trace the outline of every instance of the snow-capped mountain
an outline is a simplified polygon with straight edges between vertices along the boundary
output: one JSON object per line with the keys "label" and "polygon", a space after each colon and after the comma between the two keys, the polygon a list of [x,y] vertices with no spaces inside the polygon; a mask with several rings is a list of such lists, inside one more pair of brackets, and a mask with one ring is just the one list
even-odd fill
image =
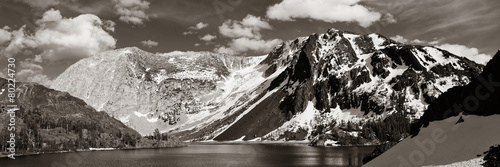
{"label": "snow-capped mountain", "polygon": [[[434,47],[407,45],[393,41],[378,34],[361,35],[349,32],[330,29],[326,34],[317,34],[288,41],[277,47],[267,56],[243,58],[209,53],[153,54],[142,51],[136,48],[127,48],[101,53],[80,61],[69,68],[54,81],[53,88],[65,91],[84,100],[97,109],[106,112],[142,133],[147,134],[157,127],[164,132],[174,133],[186,140],[272,140],[293,139],[297,140],[312,139],[320,135],[332,133],[332,129],[341,126],[346,122],[354,122],[358,127],[369,120],[378,121],[396,112],[405,113],[409,119],[419,118],[430,103],[451,87],[467,84],[481,72],[482,66],[471,61]],[[360,128],[344,132],[350,136],[356,137],[362,135]]]}
{"label": "snow-capped mountain", "polygon": [[[480,166],[483,161],[484,153],[488,151],[490,147],[494,147],[500,144],[500,136],[497,129],[500,125],[500,112],[499,108],[500,94],[498,90],[500,86],[500,50],[484,68],[484,71],[467,85],[452,88],[430,104],[428,109],[418,122],[415,123],[412,131],[413,136],[405,139],[376,158],[366,164],[366,166],[434,166],[440,165],[461,166]],[[498,160],[498,155],[494,159]]]}
{"label": "snow-capped mountain", "polygon": [[[332,29],[324,34],[316,34],[285,43],[271,52],[261,65],[268,66],[264,76],[278,76],[270,79],[270,83],[265,97],[271,97],[264,100],[247,113],[255,113],[244,116],[231,127],[215,138],[217,140],[233,140],[245,135],[244,139],[250,139],[261,136],[265,139],[277,140],[285,138],[301,140],[311,138],[317,135],[330,132],[343,121],[362,122],[369,120],[379,120],[395,112],[406,112],[411,117],[417,118],[422,115],[428,104],[448,89],[454,86],[466,84],[481,71],[481,66],[471,61],[433,47],[414,46],[397,43],[378,34],[361,35]],[[358,137],[357,132],[350,132],[351,136]]]}
{"label": "snow-capped mountain", "polygon": [[89,58],[81,60],[70,67],[54,81],[52,87],[69,93],[84,100],[90,105],[100,111],[104,111],[145,135],[150,134],[156,128],[164,131],[175,128],[189,126],[195,122],[209,118],[211,114],[229,98],[228,89],[233,88],[234,84],[226,85],[232,81],[240,79],[233,75],[262,59],[258,57],[250,58],[236,57],[214,54],[206,52],[196,53],[184,53],[178,52],[166,54],[154,54],[132,47],[99,53]]}

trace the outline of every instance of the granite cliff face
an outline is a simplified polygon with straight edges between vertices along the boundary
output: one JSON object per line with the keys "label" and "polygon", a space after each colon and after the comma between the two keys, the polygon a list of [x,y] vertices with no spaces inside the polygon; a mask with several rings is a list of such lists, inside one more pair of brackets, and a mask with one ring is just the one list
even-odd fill
{"label": "granite cliff face", "polygon": [[187,53],[153,54],[145,52],[137,48],[125,48],[101,53],[80,61],[70,67],[54,81],[53,88],[67,92],[86,101],[90,105],[100,111],[104,111],[145,135],[150,134],[156,127],[163,131],[187,122],[189,115],[196,114],[204,110],[215,107],[223,103],[222,99],[213,99],[227,91],[220,88],[220,81],[227,79],[231,71],[241,69],[250,65],[260,58],[250,58],[234,57],[209,53]]}
{"label": "granite cliff face", "polygon": [[[381,120],[395,113],[404,113],[409,120],[419,118],[430,103],[451,87],[465,85],[481,71],[481,66],[467,59],[433,47],[408,45],[396,42],[377,34],[363,35],[331,29],[325,34],[316,34],[285,42],[264,57],[244,58],[207,53],[173,54],[152,54],[133,48],[128,48],[105,52],[80,61],[71,67],[54,81],[53,88],[68,92],[73,95],[81,98],[91,105],[114,116],[143,134],[147,134],[158,126],[163,132],[170,131],[185,140],[251,140],[313,140],[319,136],[331,134],[334,129],[344,126],[348,122],[353,122],[360,126],[369,121]],[[354,130],[346,131],[344,136],[374,136],[370,134],[363,134],[360,128]],[[327,140],[339,140],[331,137]]]}

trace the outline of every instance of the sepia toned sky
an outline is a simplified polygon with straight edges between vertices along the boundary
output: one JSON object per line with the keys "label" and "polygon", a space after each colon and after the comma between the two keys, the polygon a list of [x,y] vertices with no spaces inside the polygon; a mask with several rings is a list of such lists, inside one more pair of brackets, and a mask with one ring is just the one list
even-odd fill
{"label": "sepia toned sky", "polygon": [[195,51],[210,51],[245,56],[264,55],[281,42],[316,33],[324,33],[330,28],[350,31],[362,34],[378,33],[398,41],[412,44],[436,46],[484,64],[500,47],[500,11],[500,1],[496,0],[420,0],[416,1],[408,0],[37,0],[0,0],[0,63],[0,78],[6,73],[7,57],[15,57],[17,61],[17,81],[36,82],[47,85],[68,67],[77,61],[98,52],[112,49],[135,46],[150,52]]}

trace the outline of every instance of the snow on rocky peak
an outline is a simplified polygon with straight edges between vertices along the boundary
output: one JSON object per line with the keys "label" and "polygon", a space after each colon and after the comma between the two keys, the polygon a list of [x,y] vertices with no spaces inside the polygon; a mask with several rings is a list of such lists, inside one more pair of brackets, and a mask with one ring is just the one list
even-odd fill
{"label": "snow on rocky peak", "polygon": [[[273,80],[276,84],[284,83],[284,87],[275,86],[271,89],[282,89],[288,94],[277,104],[288,122],[282,124],[275,130],[265,135],[273,139],[283,138],[288,133],[300,133],[299,129],[307,130],[307,135],[303,139],[311,139],[311,134],[320,125],[325,129],[331,129],[330,125],[334,125],[340,119],[330,119],[344,117],[344,112],[355,110],[365,114],[355,114],[356,119],[352,119],[362,123],[371,120],[382,119],[396,112],[403,112],[408,114],[411,119],[418,119],[429,104],[439,95],[453,86],[465,85],[481,71],[482,66],[443,50],[428,46],[414,46],[396,42],[379,34],[370,34],[364,35],[331,29],[324,34],[316,34],[286,42],[271,52],[263,62],[271,67],[267,72],[280,73],[279,77]],[[303,113],[312,113],[311,105],[317,115],[313,117],[307,117],[309,122],[316,122],[311,124],[303,124]],[[287,69],[284,71],[275,71],[271,69]],[[445,82],[441,78],[449,78]]]}

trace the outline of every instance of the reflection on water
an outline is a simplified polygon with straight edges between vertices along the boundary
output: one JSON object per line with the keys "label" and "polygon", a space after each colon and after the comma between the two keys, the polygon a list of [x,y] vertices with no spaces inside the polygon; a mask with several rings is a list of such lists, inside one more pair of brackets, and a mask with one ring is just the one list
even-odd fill
{"label": "reflection on water", "polygon": [[240,144],[232,145],[218,144],[214,145],[198,144],[193,144],[188,147],[180,148],[152,149],[128,150],[83,152],[62,154],[49,154],[33,156],[19,157],[15,160],[5,159],[0,159],[1,166],[52,166],[56,167],[61,166],[112,166],[121,167],[144,166],[200,167],[215,166],[226,166],[230,167],[239,166],[284,166],[288,167],[297,166],[361,166],[363,157],[373,151],[374,147],[312,147],[300,144]]}

